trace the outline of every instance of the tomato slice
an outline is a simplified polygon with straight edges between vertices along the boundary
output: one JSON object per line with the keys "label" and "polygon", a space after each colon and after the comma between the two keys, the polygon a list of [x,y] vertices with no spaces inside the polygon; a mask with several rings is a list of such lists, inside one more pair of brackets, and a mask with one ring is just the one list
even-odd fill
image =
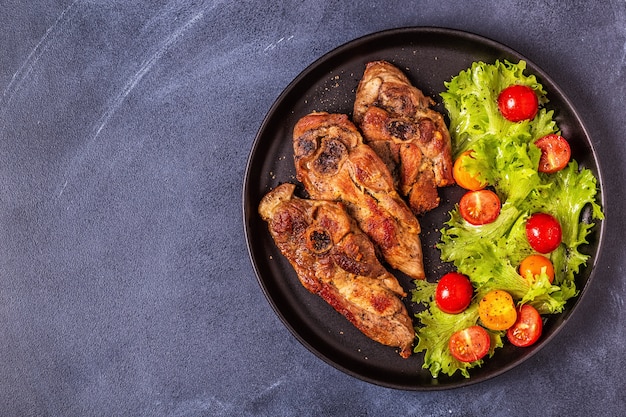
{"label": "tomato slice", "polygon": [[443,311],[450,314],[457,314],[463,311],[470,305],[473,294],[473,287],[467,276],[456,272],[450,272],[441,277],[437,285],[435,293],[435,299],[438,307]]}
{"label": "tomato slice", "polygon": [[553,282],[555,274],[554,268],[552,262],[546,257],[542,255],[535,254],[527,256],[520,264],[519,269],[519,274],[530,282],[534,281],[536,276],[540,275],[544,268],[550,283]]}
{"label": "tomato slice", "polygon": [[538,97],[532,88],[524,85],[512,85],[502,90],[498,97],[498,106],[501,113],[505,119],[514,122],[533,119],[536,115],[538,111]]}
{"label": "tomato slice", "polygon": [[525,227],[528,241],[531,247],[538,252],[544,254],[554,251],[560,244],[562,240],[562,230],[559,221],[548,213],[534,213],[528,219]]}
{"label": "tomato slice", "polygon": [[459,331],[455,333],[450,337],[448,344],[450,352],[455,359],[464,362],[473,362],[482,359],[489,351],[491,341],[488,332],[483,328],[481,326],[475,325]]}
{"label": "tomato slice", "polygon": [[460,213],[464,220],[473,225],[482,225],[490,223],[496,220],[500,212],[501,206],[500,200],[494,192],[489,190],[478,190],[474,191],[470,191],[464,194],[459,203],[459,207]]}
{"label": "tomato slice", "polygon": [[535,144],[541,151],[541,155],[538,168],[538,172],[549,173],[554,173],[561,170],[567,166],[571,156],[571,150],[569,144],[566,139],[559,135],[555,134],[549,134],[537,140]]}
{"label": "tomato slice", "polygon": [[517,318],[517,313],[514,301],[508,292],[500,290],[493,290],[489,292],[480,300],[478,308],[479,316],[482,323],[486,328],[497,331],[501,330],[505,330],[513,326]]}
{"label": "tomato slice", "polygon": [[453,176],[457,185],[468,190],[480,190],[485,188],[487,184],[481,181],[477,178],[468,173],[463,167],[463,161],[467,158],[473,158],[473,150],[469,150],[462,153],[456,160],[453,166]]}
{"label": "tomato slice", "polygon": [[518,317],[514,325],[507,330],[507,339],[514,345],[520,347],[526,347],[535,343],[540,337],[542,333],[543,325],[542,319],[538,311],[532,305],[524,304],[519,310]]}

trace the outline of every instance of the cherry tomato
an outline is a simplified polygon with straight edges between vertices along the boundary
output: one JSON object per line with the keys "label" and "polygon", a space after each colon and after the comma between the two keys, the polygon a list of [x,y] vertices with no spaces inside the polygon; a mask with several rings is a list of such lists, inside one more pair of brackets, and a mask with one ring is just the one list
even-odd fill
{"label": "cherry tomato", "polygon": [[435,299],[438,306],[442,311],[451,314],[457,314],[465,310],[471,302],[473,294],[473,288],[467,276],[456,272],[451,272],[442,276],[438,282],[435,294]]}
{"label": "cherry tomato", "polygon": [[490,223],[496,220],[500,212],[501,206],[500,200],[496,194],[489,190],[478,190],[474,191],[469,191],[463,195],[459,203],[459,208],[461,216],[468,222],[473,225],[482,225]]}
{"label": "cherry tomato", "polygon": [[503,117],[512,122],[516,122],[533,119],[538,111],[538,98],[533,89],[524,85],[512,85],[502,90],[498,97],[498,106]]}
{"label": "cherry tomato", "polygon": [[519,309],[518,318],[513,326],[507,330],[507,339],[514,345],[520,347],[526,347],[535,343],[542,334],[543,324],[540,314],[533,306],[526,304]]}
{"label": "cherry tomato", "polygon": [[480,190],[486,187],[486,183],[471,175],[463,168],[462,163],[465,158],[473,158],[472,153],[473,155],[473,150],[469,150],[462,153],[456,160],[453,166],[453,176],[456,182],[459,186],[468,190]]}
{"label": "cherry tomato", "polygon": [[493,290],[489,292],[480,300],[478,309],[480,320],[485,327],[492,330],[505,330],[513,326],[517,318],[517,311],[513,300],[511,296],[508,292],[500,290]]}
{"label": "cherry tomato", "polygon": [[528,218],[526,225],[526,233],[529,244],[537,252],[544,254],[554,251],[560,244],[562,239],[562,229],[557,219],[550,215],[545,213],[535,213]]}
{"label": "cherry tomato", "polygon": [[475,325],[459,331],[455,333],[450,337],[448,345],[450,352],[455,359],[464,362],[473,362],[479,360],[485,356],[489,351],[491,341],[488,332],[483,328],[481,326]]}
{"label": "cherry tomato", "polygon": [[559,135],[555,134],[550,134],[538,139],[534,144],[541,149],[541,155],[538,168],[538,172],[549,173],[554,173],[566,167],[571,157],[571,150],[569,144],[566,139]]}
{"label": "cherry tomato", "polygon": [[527,257],[520,263],[519,274],[530,282],[534,281],[535,277],[541,274],[542,271],[545,267],[545,272],[551,284],[553,282],[555,274],[552,262],[546,257],[542,255],[535,254]]}

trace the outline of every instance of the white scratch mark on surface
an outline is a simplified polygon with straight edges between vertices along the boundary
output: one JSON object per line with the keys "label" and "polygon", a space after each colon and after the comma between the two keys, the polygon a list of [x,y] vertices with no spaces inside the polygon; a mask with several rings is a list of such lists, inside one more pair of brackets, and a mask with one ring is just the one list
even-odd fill
{"label": "white scratch mark on surface", "polygon": [[279,379],[267,387],[263,392],[263,394],[269,393],[270,392],[282,385],[283,385],[284,381],[284,377]]}
{"label": "white scratch mark on surface", "polygon": [[267,52],[272,50],[276,48],[278,45],[284,41],[288,41],[294,38],[294,35],[292,35],[287,38],[283,37],[282,37],[277,41],[273,43],[271,43],[265,48],[263,52]]}
{"label": "white scratch mark on surface", "polygon": [[[158,46],[155,52],[142,62],[138,69],[127,81],[102,114],[95,124],[92,136],[88,139],[84,145],[87,150],[95,141],[111,118],[121,106],[131,92],[143,78],[165,54],[178,39],[204,16],[204,9],[194,15],[172,33],[166,37]],[[70,169],[85,157],[83,152],[76,156],[70,165]],[[67,185],[67,179],[61,187],[56,197],[61,197]]]}
{"label": "white scratch mark on surface", "polygon": [[47,29],[45,33],[29,54],[18,70],[13,75],[11,80],[3,92],[1,105],[4,109],[3,114],[9,106],[12,99],[26,79],[29,77],[38,61],[44,53],[50,46],[55,38],[56,34],[55,30],[64,20],[71,21],[72,16],[76,13],[75,9],[70,15],[70,10],[74,9],[74,5],[80,0],[74,0],[69,6],[65,8],[52,25]]}
{"label": "white scratch mark on surface", "polygon": [[203,17],[204,12],[200,11],[182,26],[169,36],[165,40],[155,53],[142,63],[139,69],[128,81],[122,90],[101,117],[98,122],[98,126],[92,139],[96,139],[111,117],[121,105],[130,93],[141,80],[152,68],[155,64],[168,50],[171,45],[185,32],[199,20]]}
{"label": "white scratch mark on surface", "polygon": [[61,196],[65,190],[68,184],[68,181],[65,181],[61,188],[60,192],[58,193],[58,197],[62,197]]}

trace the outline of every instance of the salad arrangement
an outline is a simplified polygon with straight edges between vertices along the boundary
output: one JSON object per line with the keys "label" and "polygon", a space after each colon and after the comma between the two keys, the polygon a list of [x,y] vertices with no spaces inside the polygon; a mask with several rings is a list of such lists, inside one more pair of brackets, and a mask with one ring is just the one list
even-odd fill
{"label": "salad arrangement", "polygon": [[442,276],[436,283],[416,279],[411,299],[425,306],[417,315],[415,352],[424,352],[424,365],[435,379],[441,373],[451,376],[458,371],[467,378],[471,368],[479,365],[507,342],[524,349],[540,339],[544,315],[562,312],[567,301],[578,294],[574,278],[589,256],[579,251],[594,225],[593,221],[603,219],[603,212],[596,199],[597,181],[590,169],[581,168],[572,160],[568,139],[562,137],[551,110],[543,108],[547,101],[546,92],[535,76],[524,74],[526,62],[497,61],[493,64],[477,62],[445,84],[447,90],[440,95],[449,114],[455,161],[454,174],[457,184],[468,190],[450,214],[449,220],[441,230],[441,240],[438,246],[443,261],[452,263],[457,271]]}

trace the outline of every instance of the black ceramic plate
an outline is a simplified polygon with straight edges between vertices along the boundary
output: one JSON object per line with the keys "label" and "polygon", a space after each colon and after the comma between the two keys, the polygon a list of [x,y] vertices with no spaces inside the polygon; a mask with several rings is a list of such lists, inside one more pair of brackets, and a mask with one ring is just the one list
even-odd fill
{"label": "black ceramic plate", "polygon": [[[351,114],[356,88],[367,62],[374,60],[388,60],[403,70],[417,87],[437,101],[439,110],[445,113],[439,94],[445,89],[444,83],[476,61],[492,62],[505,59],[515,62],[522,59],[527,62],[528,72],[535,74],[547,90],[550,101],[548,107],[554,109],[559,126],[571,143],[573,156],[581,165],[590,168],[599,179],[599,169],[590,138],[578,115],[559,87],[538,67],[515,51],[494,41],[461,31],[436,28],[403,28],[376,33],[354,40],[326,54],[303,71],[281,94],[268,113],[253,144],[244,181],[243,198],[244,224],[250,256],[262,289],[275,311],[295,337],[320,358],[342,371],[366,381],[388,387],[411,390],[431,390],[457,387],[486,380],[515,367],[543,347],[567,321],[588,286],[601,239],[601,226],[596,227],[584,252],[592,254],[592,259],[576,278],[581,295],[569,303],[564,313],[548,318],[541,341],[530,348],[520,349],[508,345],[501,349],[481,367],[470,370],[472,378],[466,379],[458,373],[451,377],[441,376],[436,380],[423,367],[423,354],[415,354],[403,360],[394,349],[369,340],[322,300],[304,289],[287,260],[280,254],[268,232],[267,226],[257,213],[257,207],[263,195],[282,182],[296,182],[292,151],[292,128],[299,118],[314,110]],[[426,275],[433,280],[451,268],[442,263],[434,246],[440,239],[438,229],[448,218],[447,213],[460,198],[462,191],[457,186],[441,189],[442,205],[421,218]],[[405,288],[411,288],[411,281],[398,273],[398,278]],[[406,302],[411,315],[418,307]]]}

